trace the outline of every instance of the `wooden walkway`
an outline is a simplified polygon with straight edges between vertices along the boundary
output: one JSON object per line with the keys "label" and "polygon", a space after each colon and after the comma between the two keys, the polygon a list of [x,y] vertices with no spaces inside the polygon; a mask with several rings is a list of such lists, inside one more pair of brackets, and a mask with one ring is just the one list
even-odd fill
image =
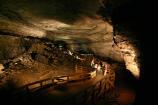
{"label": "wooden walkway", "polygon": [[[108,83],[109,82],[109,78],[111,78],[111,73],[115,72],[109,69],[107,73],[109,74],[106,76],[98,74],[96,71],[93,71],[89,73],[77,73],[72,75],[66,76],[58,76],[51,78],[44,79],[39,81],[36,81],[32,83],[30,83],[20,88],[23,91],[19,91],[18,89],[18,93],[15,93],[14,96],[15,100],[21,100],[22,102],[26,102],[28,101],[34,104],[39,103],[40,103],[40,105],[46,104],[44,105],[50,105],[51,102],[54,105],[95,105],[105,100],[107,92],[114,89],[114,84],[113,85]],[[114,82],[115,80],[111,80],[114,81],[111,83],[115,83]],[[62,89],[66,89],[67,90],[62,90]],[[116,100],[112,100],[112,102],[114,101]],[[72,103],[74,104],[69,104]]]}

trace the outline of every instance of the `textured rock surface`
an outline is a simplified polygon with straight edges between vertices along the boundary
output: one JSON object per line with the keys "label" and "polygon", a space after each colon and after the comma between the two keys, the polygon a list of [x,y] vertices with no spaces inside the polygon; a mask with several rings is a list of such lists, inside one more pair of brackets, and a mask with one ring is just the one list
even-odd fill
{"label": "textured rock surface", "polygon": [[[32,1],[21,0],[17,0],[17,2],[9,0],[4,1],[2,0],[1,6],[0,11],[1,9],[0,22],[1,24],[0,29],[1,33],[2,33],[15,36],[29,36],[43,38],[47,38],[53,40],[62,40],[69,44],[70,45],[70,49],[74,50],[78,50],[79,48],[85,50],[92,50],[95,54],[100,56],[103,57],[109,57],[117,61],[124,61],[124,59],[119,51],[114,51],[112,47],[113,43],[113,28],[110,24],[103,20],[103,18],[97,15],[97,11],[99,10],[101,1],[103,4],[104,2],[104,5],[108,4],[109,5],[111,4],[111,10],[113,10],[112,8],[116,8],[126,2],[122,0],[119,4],[117,0],[106,1],[102,0],[100,1],[94,0],[90,2],[89,0],[83,3],[83,1],[81,0],[69,1],[67,3],[63,1],[64,2],[58,2],[56,0],[48,1],[42,2],[44,1],[37,1],[35,0],[32,4]],[[71,7],[67,7],[71,4],[75,5]],[[74,11],[69,11],[72,10],[76,11],[76,13],[70,13]],[[60,6],[63,3],[63,7]],[[62,14],[64,13],[65,17]],[[77,3],[79,4],[81,5],[77,5]],[[93,7],[92,9],[92,5],[94,5]],[[82,7],[84,8],[80,8],[80,6]]]}
{"label": "textured rock surface", "polygon": [[121,35],[116,35],[114,38],[115,42],[115,46],[114,47],[115,51],[116,51],[120,52],[122,57],[123,57],[126,67],[126,69],[130,71],[136,78],[139,78],[140,74],[140,63],[138,57],[140,56],[139,53],[139,52],[135,45],[139,42],[135,42],[126,37],[122,37]]}
{"label": "textured rock surface", "polygon": [[[55,72],[49,72],[50,68],[52,68],[52,65],[49,65],[50,59],[50,54],[43,50],[45,49],[45,45],[34,43],[35,41],[25,40],[21,37],[29,37],[33,39],[39,38],[40,40],[44,39],[48,39],[52,41],[62,41],[66,43],[69,50],[73,52],[90,52],[94,54],[98,57],[104,59],[108,61],[116,61],[125,64],[127,70],[131,72],[135,77],[139,77],[140,70],[139,65],[139,52],[137,48],[137,44],[138,43],[128,37],[134,35],[127,33],[115,33],[117,25],[120,28],[116,21],[125,22],[126,18],[132,15],[124,15],[129,11],[124,9],[123,18],[117,19],[114,17],[120,15],[116,13],[121,9],[119,8],[126,3],[127,4],[131,2],[131,0],[68,0],[44,0],[46,1],[40,0],[1,0],[0,3],[0,53],[0,63],[5,63],[9,61],[13,61],[10,66],[13,70],[9,70],[14,74],[14,70],[17,69],[17,74],[22,75],[22,80],[29,80],[24,82],[28,83],[34,80],[40,79],[41,78],[36,78],[37,74],[32,71],[33,66],[37,66],[33,69],[39,68],[44,71],[42,79]],[[32,79],[29,82],[30,77],[26,78],[28,73],[20,74],[18,70],[21,70],[21,68],[29,70],[35,75],[31,75]],[[102,17],[97,15],[101,5],[103,10]],[[61,63],[61,60],[54,60],[54,63],[59,64]],[[14,79],[6,73],[5,75],[10,79]],[[128,29],[128,25],[124,25],[124,30]],[[44,48],[40,51],[39,47]],[[58,58],[62,58],[62,56],[57,56]],[[114,18],[112,22],[111,18]],[[114,15],[113,12],[117,14]],[[32,54],[33,58],[30,56]]]}

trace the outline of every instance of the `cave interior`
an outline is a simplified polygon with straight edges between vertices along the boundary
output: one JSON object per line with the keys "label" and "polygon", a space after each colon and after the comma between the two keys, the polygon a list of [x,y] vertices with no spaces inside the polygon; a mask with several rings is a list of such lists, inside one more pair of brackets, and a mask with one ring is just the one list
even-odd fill
{"label": "cave interior", "polygon": [[[144,17],[144,8],[141,0],[68,0],[1,0],[0,3],[0,97],[2,100],[3,105],[7,105],[10,103],[15,103],[21,105],[31,105],[36,104],[41,105],[45,104],[46,105],[93,105],[140,105],[145,96],[144,93],[144,82],[146,70],[145,67],[145,59],[151,60],[152,57],[145,57],[144,51],[145,41],[142,37],[145,29],[143,17]],[[35,89],[30,93],[32,90],[28,87],[38,83],[40,88]],[[97,86],[97,81],[101,81],[98,90],[94,88],[88,88]],[[51,79],[51,85],[43,85],[50,81]],[[102,94],[102,90],[105,91],[105,95]],[[102,82],[105,83],[105,85],[101,85]],[[93,91],[99,91],[98,93]]]}

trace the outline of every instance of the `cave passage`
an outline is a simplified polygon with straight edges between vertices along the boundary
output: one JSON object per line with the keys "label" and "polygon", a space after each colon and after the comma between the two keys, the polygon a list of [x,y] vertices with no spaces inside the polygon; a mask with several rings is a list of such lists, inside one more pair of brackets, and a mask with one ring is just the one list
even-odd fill
{"label": "cave passage", "polygon": [[[34,104],[57,105],[101,105],[117,104],[122,105],[134,105],[139,99],[139,85],[142,74],[141,49],[139,38],[140,33],[136,26],[138,22],[137,18],[134,13],[138,9],[134,8],[135,1],[127,0],[119,0],[121,1],[113,0],[69,0],[65,1],[53,0],[14,0],[16,1],[8,0],[1,0],[0,3],[0,97],[6,105],[10,102],[21,105],[22,104],[30,105]],[[6,99],[10,101],[7,103]]]}

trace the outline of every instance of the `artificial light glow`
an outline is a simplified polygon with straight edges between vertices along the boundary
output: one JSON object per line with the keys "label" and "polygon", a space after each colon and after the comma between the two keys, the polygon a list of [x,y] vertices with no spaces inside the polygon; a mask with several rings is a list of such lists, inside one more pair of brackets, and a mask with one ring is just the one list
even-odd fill
{"label": "artificial light glow", "polygon": [[[132,43],[126,40],[130,40],[128,38],[118,35],[117,34],[114,38],[118,41],[117,43],[117,47],[116,45],[115,49],[120,51],[123,58],[124,58],[125,66],[126,64],[126,69],[130,71],[136,78],[139,78],[140,74],[140,70],[139,65],[137,61],[138,61],[138,57],[139,53],[138,53],[139,51],[135,48],[137,47],[134,47]],[[121,41],[121,40],[125,40],[126,41]]]}
{"label": "artificial light glow", "polygon": [[136,78],[139,78],[140,74],[140,70],[136,61],[135,62],[136,55],[135,51],[130,51],[131,54],[130,55],[128,54],[124,54],[124,59],[126,67],[126,69],[130,71]]}
{"label": "artificial light glow", "polygon": [[140,71],[137,64],[135,63],[131,64],[126,64],[126,68],[137,78],[139,78],[140,74]]}

